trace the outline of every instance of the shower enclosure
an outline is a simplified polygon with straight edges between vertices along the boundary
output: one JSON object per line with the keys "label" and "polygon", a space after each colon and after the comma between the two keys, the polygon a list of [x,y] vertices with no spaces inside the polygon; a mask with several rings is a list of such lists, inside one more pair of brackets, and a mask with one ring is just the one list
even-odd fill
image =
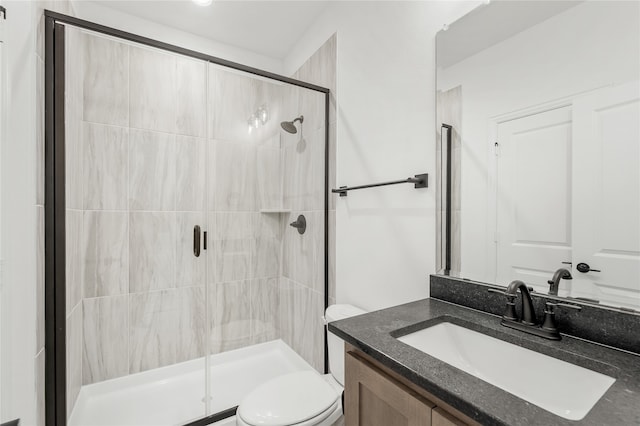
{"label": "shower enclosure", "polygon": [[[46,213],[47,425],[117,425],[204,424],[232,414],[242,396],[259,384],[278,375],[307,368],[325,372],[325,336],[321,316],[327,304],[327,225],[328,89],[232,63],[53,13],[47,13]],[[294,228],[300,214],[306,218],[306,229]]]}

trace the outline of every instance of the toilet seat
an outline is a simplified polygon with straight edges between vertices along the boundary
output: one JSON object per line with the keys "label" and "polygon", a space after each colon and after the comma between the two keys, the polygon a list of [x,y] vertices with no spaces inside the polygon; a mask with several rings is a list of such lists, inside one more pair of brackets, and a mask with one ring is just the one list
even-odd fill
{"label": "toilet seat", "polygon": [[[329,426],[334,424],[336,420],[342,416],[342,405],[340,400],[338,400],[325,412],[318,416],[294,425],[285,425],[288,426]],[[244,422],[240,416],[236,414],[236,426],[258,426]],[[264,424],[259,424],[261,426]]]}
{"label": "toilet seat", "polygon": [[308,370],[284,375],[273,379],[261,385],[244,398],[240,404],[237,413],[237,425],[264,426],[317,425],[339,409],[341,405],[340,393],[332,386],[316,371]]}

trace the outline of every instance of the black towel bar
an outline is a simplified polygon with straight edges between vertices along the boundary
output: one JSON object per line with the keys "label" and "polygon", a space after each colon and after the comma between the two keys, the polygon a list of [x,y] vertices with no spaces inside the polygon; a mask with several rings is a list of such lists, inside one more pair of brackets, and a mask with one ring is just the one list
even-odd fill
{"label": "black towel bar", "polygon": [[416,175],[412,178],[387,182],[356,186],[349,187],[345,186],[336,189],[332,189],[332,193],[339,193],[341,197],[347,196],[348,191],[368,188],[391,185],[406,183],[414,183],[415,188],[428,188],[428,173]]}

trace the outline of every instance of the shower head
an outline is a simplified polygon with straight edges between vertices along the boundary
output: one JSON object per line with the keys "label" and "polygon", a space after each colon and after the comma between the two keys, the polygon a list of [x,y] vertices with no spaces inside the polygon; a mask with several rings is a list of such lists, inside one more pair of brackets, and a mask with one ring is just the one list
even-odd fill
{"label": "shower head", "polygon": [[285,121],[281,122],[281,127],[287,132],[291,134],[295,134],[297,133],[297,129],[294,122],[298,121],[303,124],[304,118],[302,114],[301,116],[296,118],[292,121]]}

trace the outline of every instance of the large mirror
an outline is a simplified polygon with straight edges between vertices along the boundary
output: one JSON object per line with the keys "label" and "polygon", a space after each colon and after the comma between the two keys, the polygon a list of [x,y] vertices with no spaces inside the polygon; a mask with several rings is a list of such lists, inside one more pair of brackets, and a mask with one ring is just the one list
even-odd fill
{"label": "large mirror", "polygon": [[441,182],[438,215],[440,234],[440,273],[504,286],[516,279],[526,282],[536,292],[640,311],[640,76],[640,3],[635,1],[494,1],[481,6],[439,32],[437,39],[437,120]]}

